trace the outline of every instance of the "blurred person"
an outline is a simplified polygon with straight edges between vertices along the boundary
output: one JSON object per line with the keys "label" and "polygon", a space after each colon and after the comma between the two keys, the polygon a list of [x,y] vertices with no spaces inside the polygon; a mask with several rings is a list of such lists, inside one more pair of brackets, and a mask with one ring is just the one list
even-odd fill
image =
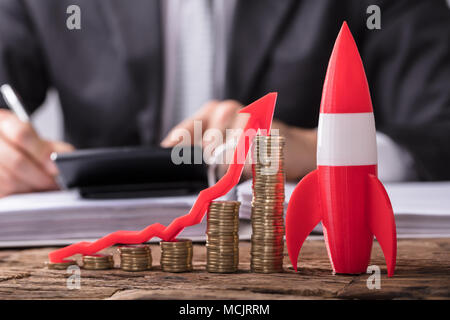
{"label": "blurred person", "polygon": [[[450,12],[444,0],[428,1],[244,0],[70,0],[0,0],[0,83],[9,83],[16,89],[31,114],[41,105],[50,86],[58,90],[64,118],[65,142],[43,141],[29,124],[21,123],[9,110],[0,110],[0,196],[14,193],[55,189],[53,178],[58,171],[48,158],[52,151],[65,152],[73,149],[135,145],[160,145],[169,148],[178,142],[176,129],[193,130],[193,121],[201,120],[204,130],[242,127],[243,123],[236,111],[270,91],[279,93],[273,124],[286,138],[286,172],[288,180],[298,180],[315,167],[316,131],[322,87],[330,54],[342,22],[347,21],[361,53],[371,92],[378,132],[379,172],[382,179],[396,181],[409,179],[436,180],[450,179],[450,48]],[[370,30],[366,25],[368,6],[376,4],[381,8],[381,29]],[[67,28],[72,13],[66,9],[73,4],[80,8],[80,29]],[[7,107],[0,99],[0,107]]]}

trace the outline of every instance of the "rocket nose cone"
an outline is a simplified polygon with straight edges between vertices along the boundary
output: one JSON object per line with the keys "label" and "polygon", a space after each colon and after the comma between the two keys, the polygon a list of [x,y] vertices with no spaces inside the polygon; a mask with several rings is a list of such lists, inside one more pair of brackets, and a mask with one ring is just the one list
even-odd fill
{"label": "rocket nose cone", "polygon": [[362,61],[355,42],[346,22],[344,22],[338,35],[330,58],[324,85],[322,95],[321,108],[320,113],[354,113],[373,112],[369,89]]}

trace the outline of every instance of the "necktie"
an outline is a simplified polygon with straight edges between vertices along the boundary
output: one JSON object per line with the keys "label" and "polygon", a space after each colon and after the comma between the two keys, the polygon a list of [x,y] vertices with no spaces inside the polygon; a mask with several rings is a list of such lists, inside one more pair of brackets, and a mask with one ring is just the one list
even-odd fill
{"label": "necktie", "polygon": [[175,124],[192,115],[206,102],[212,98],[213,78],[213,30],[211,0],[183,0],[179,2],[177,52],[176,67],[177,73],[175,77],[176,79],[175,102],[173,115]]}

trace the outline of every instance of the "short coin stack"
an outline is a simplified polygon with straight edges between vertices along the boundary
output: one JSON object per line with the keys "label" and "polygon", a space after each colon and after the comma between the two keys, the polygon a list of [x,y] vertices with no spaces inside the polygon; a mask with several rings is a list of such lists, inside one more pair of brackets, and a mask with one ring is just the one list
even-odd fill
{"label": "short coin stack", "polygon": [[160,262],[162,270],[166,272],[187,272],[193,270],[192,260],[193,254],[193,250],[192,241],[188,239],[177,239],[174,241],[160,241],[161,251],[161,258]]}
{"label": "short coin stack", "polygon": [[67,270],[67,268],[73,265],[77,265],[77,262],[74,260],[63,260],[63,262],[56,263],[48,262],[47,261],[46,265],[48,269],[57,270]]}
{"label": "short coin stack", "polygon": [[143,271],[151,269],[152,265],[152,259],[151,250],[148,245],[128,245],[119,247],[120,258],[121,260],[120,266],[122,270],[134,272]]}
{"label": "short coin stack", "polygon": [[83,269],[94,270],[104,270],[113,268],[114,266],[113,256],[111,255],[105,255],[97,254],[95,255],[87,255],[83,256],[82,261],[83,259]]}
{"label": "short coin stack", "polygon": [[207,271],[217,273],[231,273],[237,271],[239,262],[239,212],[240,202],[234,201],[213,201],[210,205],[207,218],[207,241],[206,245],[207,251]]}
{"label": "short coin stack", "polygon": [[267,273],[282,272],[283,268],[284,228],[284,187],[285,177],[283,167],[283,152],[285,140],[282,136],[261,136],[259,135],[255,137],[252,168],[253,176],[252,224],[251,271],[261,273]]}

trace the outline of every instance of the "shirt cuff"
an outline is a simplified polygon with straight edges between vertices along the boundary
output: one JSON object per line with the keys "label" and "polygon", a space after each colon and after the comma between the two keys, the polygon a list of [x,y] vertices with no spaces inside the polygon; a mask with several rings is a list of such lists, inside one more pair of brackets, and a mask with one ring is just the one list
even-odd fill
{"label": "shirt cuff", "polygon": [[386,182],[396,182],[409,180],[413,180],[417,178],[414,168],[414,160],[411,154],[404,148],[396,143],[388,136],[378,131],[376,134],[378,159],[378,176],[381,181]]}

